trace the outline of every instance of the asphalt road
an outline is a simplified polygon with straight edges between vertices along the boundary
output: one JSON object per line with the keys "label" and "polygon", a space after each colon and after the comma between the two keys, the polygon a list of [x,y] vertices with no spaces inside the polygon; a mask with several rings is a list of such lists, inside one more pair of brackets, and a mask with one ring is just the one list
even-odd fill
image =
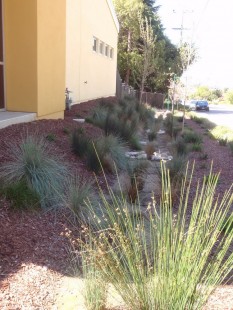
{"label": "asphalt road", "polygon": [[196,111],[196,112],[200,117],[202,116],[208,119],[217,125],[225,126],[231,128],[233,131],[233,106],[228,105],[222,106],[224,105],[210,105],[210,110],[209,112],[203,111]]}

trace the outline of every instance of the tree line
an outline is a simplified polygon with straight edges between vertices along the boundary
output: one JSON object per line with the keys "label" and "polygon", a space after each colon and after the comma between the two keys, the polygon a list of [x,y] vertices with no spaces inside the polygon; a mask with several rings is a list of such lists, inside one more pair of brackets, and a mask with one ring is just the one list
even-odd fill
{"label": "tree line", "polygon": [[163,25],[159,16],[159,6],[156,6],[156,0],[113,0],[120,25],[118,49],[118,69],[123,82],[133,87],[142,91],[161,92],[166,93],[170,84],[171,79],[175,76],[181,76],[187,65],[187,55],[185,55],[184,50],[188,51],[186,47],[176,47],[165,34]]}

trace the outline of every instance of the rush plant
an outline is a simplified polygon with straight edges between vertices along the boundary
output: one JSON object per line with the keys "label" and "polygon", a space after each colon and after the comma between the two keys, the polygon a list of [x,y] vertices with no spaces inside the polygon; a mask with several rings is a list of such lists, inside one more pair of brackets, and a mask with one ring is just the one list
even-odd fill
{"label": "rush plant", "polygon": [[162,191],[160,201],[153,201],[144,212],[141,211],[138,202],[129,206],[124,197],[115,196],[110,187],[109,189],[108,198],[101,192],[103,216],[97,216],[91,205],[89,207],[96,225],[94,231],[87,226],[85,230],[85,241],[81,237],[79,241],[82,245],[85,252],[91,259],[95,267],[106,283],[112,284],[124,301],[127,308],[134,309],[151,310],[158,309],[163,310],[202,309],[216,286],[223,282],[230,273],[233,266],[233,253],[228,252],[233,236],[233,230],[229,230],[227,234],[222,232],[222,225],[233,201],[232,186],[225,194],[221,201],[215,198],[215,193],[218,176],[211,174],[207,182],[195,184],[195,195],[191,201],[190,191],[193,187],[192,176],[188,177],[188,170],[192,174],[193,170],[188,167],[181,187],[180,200],[177,206],[177,212],[174,213],[168,172],[163,165],[162,170]]}

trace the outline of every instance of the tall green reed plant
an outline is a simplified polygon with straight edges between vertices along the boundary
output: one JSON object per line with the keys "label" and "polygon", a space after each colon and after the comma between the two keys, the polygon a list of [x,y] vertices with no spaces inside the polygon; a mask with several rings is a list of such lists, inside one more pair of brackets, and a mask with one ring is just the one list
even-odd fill
{"label": "tall green reed plant", "polygon": [[233,230],[224,235],[221,231],[222,226],[233,200],[232,186],[226,193],[221,201],[215,198],[218,176],[212,174],[207,183],[205,182],[196,184],[194,197],[189,196],[193,187],[192,180],[193,169],[189,178],[190,171],[188,167],[181,187],[180,199],[177,212],[174,214],[169,174],[163,165],[162,170],[162,190],[160,202],[153,200],[145,212],[140,211],[139,200],[130,206],[123,196],[115,196],[109,186],[108,200],[102,191],[101,193],[103,216],[98,217],[95,213],[95,209],[89,206],[96,227],[95,231],[91,230],[87,226],[85,230],[85,242],[81,242],[86,251],[93,260],[96,268],[101,274],[107,283],[111,283],[130,309],[158,309],[162,310],[201,309],[206,303],[211,293],[216,287],[226,279],[233,267],[233,253],[227,253],[233,239]]}

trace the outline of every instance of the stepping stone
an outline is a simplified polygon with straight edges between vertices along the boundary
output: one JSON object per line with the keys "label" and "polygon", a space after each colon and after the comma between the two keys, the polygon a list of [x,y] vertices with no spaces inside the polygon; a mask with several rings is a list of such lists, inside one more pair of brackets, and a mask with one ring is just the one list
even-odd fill
{"label": "stepping stone", "polygon": [[132,159],[147,159],[147,154],[143,151],[139,151],[141,152],[127,152],[126,151],[125,156]]}
{"label": "stepping stone", "polygon": [[72,119],[75,121],[80,123],[84,123],[85,121],[85,119],[78,118],[76,119]]}

